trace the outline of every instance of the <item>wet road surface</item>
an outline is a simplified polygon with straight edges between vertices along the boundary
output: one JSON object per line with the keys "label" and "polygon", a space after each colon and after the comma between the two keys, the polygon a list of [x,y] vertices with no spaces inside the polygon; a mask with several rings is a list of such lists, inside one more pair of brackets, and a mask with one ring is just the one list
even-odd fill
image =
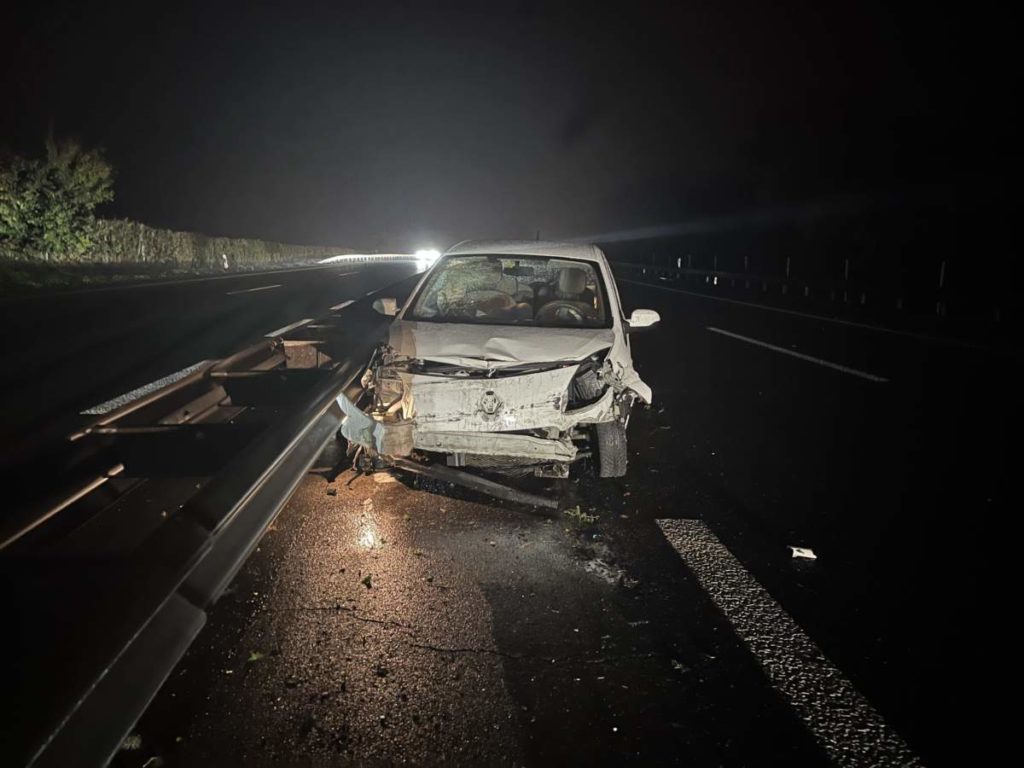
{"label": "wet road surface", "polygon": [[[979,645],[994,620],[982,588],[989,573],[984,557],[963,543],[982,539],[1005,510],[1006,410],[1012,356],[622,283],[626,309],[645,305],[662,312],[662,329],[632,337],[637,368],[656,393],[654,407],[636,412],[630,424],[631,464],[626,479],[599,481],[585,477],[553,486],[580,515],[535,513],[460,491],[382,475],[307,478],[212,615],[209,624],[147,712],[116,765],[141,765],[156,756],[166,765],[502,764],[859,765],[956,764],[994,708],[983,689],[992,670]],[[790,546],[812,547],[818,560],[794,559]]]}

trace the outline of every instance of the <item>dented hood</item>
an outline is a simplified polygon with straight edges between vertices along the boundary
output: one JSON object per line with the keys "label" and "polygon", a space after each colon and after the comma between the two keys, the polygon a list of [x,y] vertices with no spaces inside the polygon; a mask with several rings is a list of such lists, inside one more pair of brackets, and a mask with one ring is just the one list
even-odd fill
{"label": "dented hood", "polygon": [[579,361],[590,355],[611,347],[615,340],[614,329],[571,329],[419,322],[399,320],[390,327],[389,344],[399,356],[467,367],[495,369],[517,364],[571,361]]}

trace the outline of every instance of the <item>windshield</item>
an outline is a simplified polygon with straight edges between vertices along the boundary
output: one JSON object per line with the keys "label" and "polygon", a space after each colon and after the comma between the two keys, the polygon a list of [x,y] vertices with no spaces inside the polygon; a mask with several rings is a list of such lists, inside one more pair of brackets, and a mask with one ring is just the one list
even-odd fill
{"label": "windshield", "polygon": [[594,264],[582,261],[534,256],[509,256],[474,255],[448,257],[437,266],[414,300],[405,319],[422,321],[553,327],[595,328],[610,327],[610,321],[604,289]]}

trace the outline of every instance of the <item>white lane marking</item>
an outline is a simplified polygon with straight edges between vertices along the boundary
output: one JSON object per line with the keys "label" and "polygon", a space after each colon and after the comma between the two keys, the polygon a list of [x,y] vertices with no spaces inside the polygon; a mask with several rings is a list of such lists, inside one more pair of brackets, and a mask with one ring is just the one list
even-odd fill
{"label": "white lane marking", "polygon": [[262,286],[248,289],[242,289],[226,292],[226,295],[232,295],[269,290],[281,287],[280,283],[273,285]]}
{"label": "white lane marking", "polygon": [[336,276],[340,278],[341,277],[351,276],[352,275],[359,274],[358,271],[349,271],[351,272],[346,272],[340,273]]}
{"label": "white lane marking", "polygon": [[872,381],[882,383],[890,381],[886,378],[797,352],[765,342],[714,327],[706,326],[707,330],[800,359]]}
{"label": "white lane marking", "polygon": [[344,308],[354,303],[355,300],[349,300],[330,307],[330,311],[339,311]]}
{"label": "white lane marking", "polygon": [[179,381],[209,362],[204,360],[164,377],[81,412],[82,415],[102,415],[128,404],[160,388]]}
{"label": "white lane marking", "polygon": [[272,331],[265,334],[265,338],[273,338],[312,322],[314,318],[306,318]]}
{"label": "white lane marking", "polygon": [[625,283],[688,295],[703,299],[739,305],[831,323],[939,343],[965,347],[990,352],[1000,352],[999,350],[958,339],[894,329],[872,324],[846,320],[761,304],[711,295],[650,283],[622,278],[616,278],[617,282]]}
{"label": "white lane marking", "polygon": [[755,657],[773,686],[790,704],[830,758],[837,766],[921,766],[920,760],[866,699],[803,631],[793,619],[748,572],[702,521],[689,519],[661,519],[656,521],[665,536]]}

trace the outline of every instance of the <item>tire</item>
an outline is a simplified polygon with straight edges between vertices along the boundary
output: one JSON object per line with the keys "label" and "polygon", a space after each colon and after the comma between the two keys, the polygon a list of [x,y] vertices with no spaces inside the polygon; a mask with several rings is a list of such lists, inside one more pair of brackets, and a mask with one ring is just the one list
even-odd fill
{"label": "tire", "polygon": [[598,476],[603,478],[620,477],[625,475],[627,467],[627,441],[625,427],[618,421],[609,422],[596,424],[594,428],[596,440]]}

